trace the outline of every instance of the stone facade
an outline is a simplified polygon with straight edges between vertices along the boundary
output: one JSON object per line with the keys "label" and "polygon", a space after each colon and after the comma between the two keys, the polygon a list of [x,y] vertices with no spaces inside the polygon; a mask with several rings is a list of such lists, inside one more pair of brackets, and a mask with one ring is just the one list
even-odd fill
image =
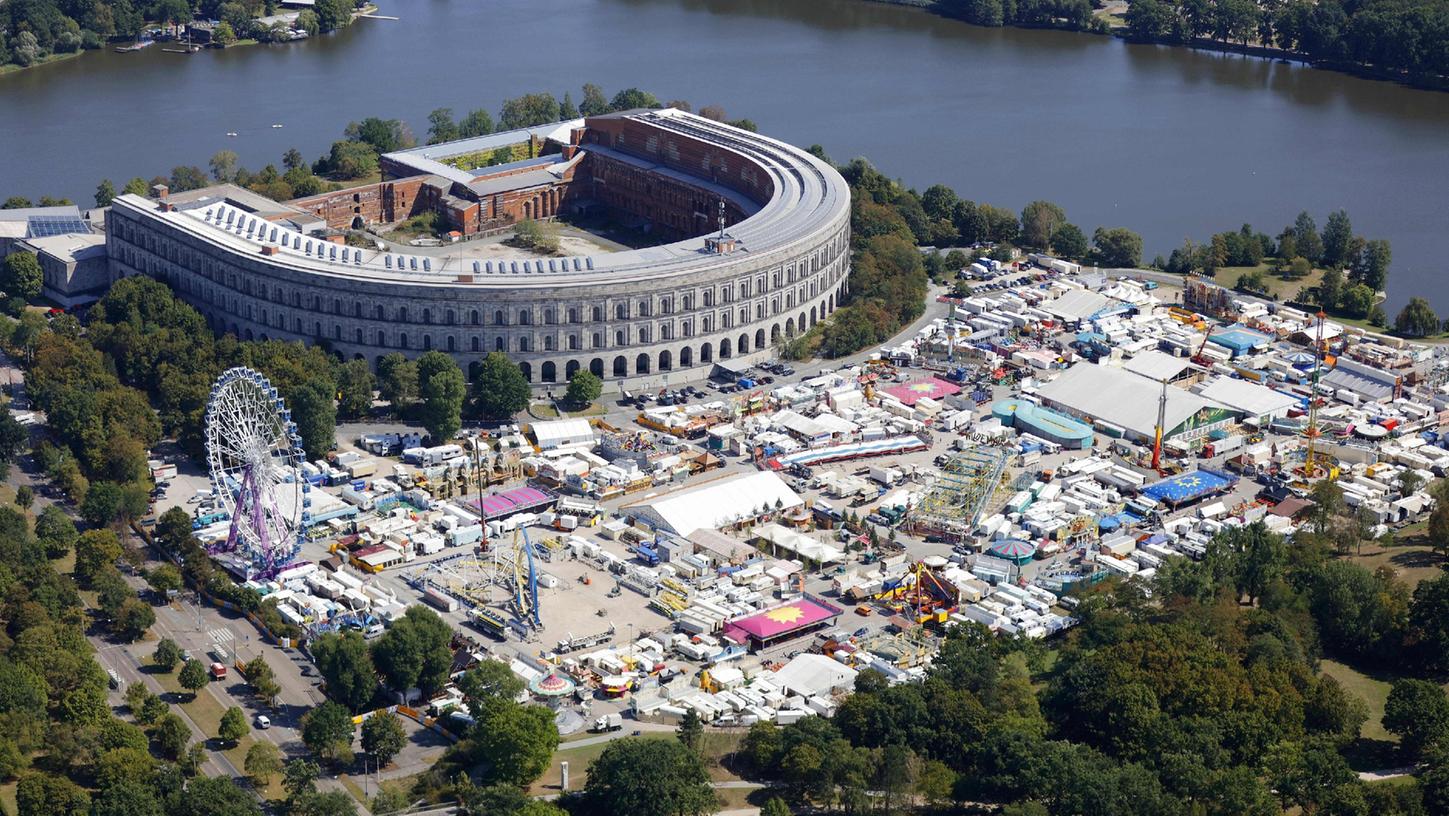
{"label": "stone facade", "polygon": [[[401,266],[381,272],[375,259],[352,266],[280,252],[276,246],[252,246],[167,204],[132,196],[118,197],[109,220],[108,249],[113,276],[145,274],[165,281],[207,317],[213,329],[247,339],[270,338],[324,343],[340,356],[373,360],[395,351],[412,356],[434,348],[451,354],[470,375],[483,354],[506,351],[536,384],[563,383],[579,368],[639,388],[702,376],[717,359],[766,357],[772,342],[807,329],[834,311],[845,291],[849,265],[849,192],[834,169],[793,148],[759,137],[752,174],[775,174],[769,184],[745,185],[744,195],[769,195],[762,209],[748,217],[734,210],[742,248],[727,254],[709,254],[702,239],[589,259],[588,271],[553,273],[406,275]],[[773,185],[791,185],[800,171],[808,171],[807,182],[785,190],[797,200],[783,200]],[[699,210],[704,199],[679,198],[688,213]],[[332,205],[303,208],[327,218]],[[770,169],[786,159],[800,166]],[[720,133],[746,133],[711,124]],[[734,152],[729,158],[741,163],[748,155]],[[679,229],[699,233],[692,221]],[[375,205],[385,213],[386,195]]]}

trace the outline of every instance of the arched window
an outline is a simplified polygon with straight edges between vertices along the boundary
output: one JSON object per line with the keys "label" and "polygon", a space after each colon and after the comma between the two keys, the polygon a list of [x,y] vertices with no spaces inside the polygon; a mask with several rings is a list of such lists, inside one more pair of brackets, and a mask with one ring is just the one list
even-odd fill
{"label": "arched window", "polygon": [[525,310],[520,310],[518,316],[518,321],[519,325],[531,325],[531,315],[529,311]]}
{"label": "arched window", "polygon": [[493,321],[495,325],[504,325],[505,321],[504,312],[500,310],[495,311],[495,312]]}
{"label": "arched window", "polygon": [[555,344],[554,337],[550,335],[543,338],[543,347],[545,351],[553,351]]}
{"label": "arched window", "polygon": [[592,310],[592,320],[595,322],[601,322],[603,319],[603,311],[602,307],[596,306]]}

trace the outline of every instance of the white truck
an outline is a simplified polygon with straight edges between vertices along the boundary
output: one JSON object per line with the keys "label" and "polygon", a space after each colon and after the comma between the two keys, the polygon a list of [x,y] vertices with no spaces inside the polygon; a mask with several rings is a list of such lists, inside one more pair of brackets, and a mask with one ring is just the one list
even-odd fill
{"label": "white truck", "polygon": [[591,730],[595,732],[611,732],[620,730],[623,726],[622,715],[618,713],[611,713],[599,717],[595,720]]}

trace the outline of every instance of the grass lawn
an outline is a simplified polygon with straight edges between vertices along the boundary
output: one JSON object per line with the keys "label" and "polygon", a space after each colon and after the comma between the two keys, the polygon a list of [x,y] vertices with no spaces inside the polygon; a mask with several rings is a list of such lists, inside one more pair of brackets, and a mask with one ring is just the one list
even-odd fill
{"label": "grass lawn", "polygon": [[[600,756],[612,740],[584,746],[575,746],[562,742],[550,762],[549,767],[531,787],[530,794],[558,793],[561,775],[561,763],[567,761],[570,767],[570,790],[580,790],[587,780],[587,767]],[[637,737],[626,737],[622,739],[675,739],[673,733],[647,733]]]}
{"label": "grass lawn", "polygon": [[1445,568],[1446,556],[1433,551],[1427,542],[1427,522],[1407,526],[1396,535],[1396,545],[1387,548],[1371,545],[1364,547],[1362,554],[1353,556],[1353,560],[1372,570],[1382,567],[1387,567],[1412,590],[1423,580],[1436,577]]}
{"label": "grass lawn", "polygon": [[1288,280],[1278,277],[1274,272],[1275,265],[1264,262],[1255,267],[1227,267],[1219,268],[1212,279],[1217,284],[1231,288],[1236,287],[1240,278],[1246,274],[1257,271],[1263,272],[1264,282],[1270,294],[1277,295],[1279,300],[1288,300],[1297,297],[1300,291],[1316,286],[1323,276],[1323,270],[1315,269],[1303,278]]}
{"label": "grass lawn", "polygon": [[0,785],[0,805],[3,809],[5,814],[14,814],[18,813],[18,809],[16,797],[16,791],[18,782],[11,782]]}
{"label": "grass lawn", "polygon": [[[250,732],[233,747],[221,749],[215,737],[226,708],[218,698],[207,688],[203,688],[191,699],[182,701],[179,706],[207,737],[206,744],[207,749],[221,752],[239,771],[243,768],[247,752],[257,740]],[[165,690],[185,697],[190,694],[179,684],[179,668],[169,673],[156,672],[152,675]],[[269,785],[259,791],[267,799],[279,799],[285,794],[280,784],[280,776],[276,776]]]}
{"label": "grass lawn", "polygon": [[1390,688],[1390,681],[1371,677],[1345,664],[1325,658],[1320,664],[1322,672],[1338,681],[1342,687],[1365,701],[1368,709],[1368,718],[1361,731],[1363,737],[1374,740],[1397,742],[1397,738],[1384,729],[1382,723],[1386,699]]}
{"label": "grass lawn", "polygon": [[545,402],[530,403],[527,411],[530,416],[539,419],[555,419],[559,417],[559,413],[551,403]]}
{"label": "grass lawn", "polygon": [[[1361,730],[1361,738],[1344,750],[1350,765],[1356,771],[1370,771],[1397,767],[1405,764],[1396,751],[1398,738],[1386,730],[1382,723],[1387,697],[1395,677],[1389,674],[1372,675],[1338,661],[1325,659],[1320,662],[1322,672],[1338,681],[1343,688],[1366,702],[1368,717]],[[1445,684],[1446,691],[1449,691],[1449,684]]]}

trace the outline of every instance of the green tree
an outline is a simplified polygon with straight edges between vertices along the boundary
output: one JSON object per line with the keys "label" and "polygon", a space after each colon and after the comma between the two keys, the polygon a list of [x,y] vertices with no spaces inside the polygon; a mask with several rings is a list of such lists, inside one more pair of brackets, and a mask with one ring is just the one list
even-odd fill
{"label": "green tree", "polygon": [[[1339,307],[1344,290],[1345,283],[1342,270],[1335,266],[1326,269],[1318,286],[1318,297],[1320,305],[1325,309],[1334,309]],[[1305,259],[1303,265],[1308,266]],[[1295,262],[1303,259],[1294,259]]]}
{"label": "green tree", "polygon": [[1028,203],[1023,209],[1021,215],[1021,240],[1024,245],[1036,249],[1048,249],[1052,239],[1058,228],[1067,223],[1065,213],[1061,207],[1051,202],[1038,200]]}
{"label": "green tree", "polygon": [[1073,224],[1063,223],[1055,229],[1050,238],[1051,250],[1060,257],[1071,260],[1080,260],[1087,255],[1089,248],[1088,240],[1080,228]]}
{"label": "green tree", "polygon": [[194,699],[198,692],[208,684],[209,678],[206,670],[200,661],[194,659],[186,661],[178,675],[178,681],[182,687],[189,691]]}
{"label": "green tree", "polygon": [[558,101],[550,93],[533,93],[505,101],[499,116],[499,130],[513,130],[560,121],[560,112]]}
{"label": "green tree", "polygon": [[480,722],[471,733],[477,757],[490,765],[485,777],[489,782],[525,786],[537,779],[548,767],[550,759],[558,745],[558,733],[550,710],[541,706],[506,705],[491,708],[486,719]]}
{"label": "green tree", "polygon": [[453,109],[444,107],[433,110],[429,115],[428,144],[435,144],[457,140],[459,136],[459,128],[454,119]]}
{"label": "green tree", "polygon": [[373,756],[379,767],[385,767],[406,746],[407,738],[401,722],[397,716],[386,710],[373,715],[363,722],[361,729],[361,745],[364,751]]}
{"label": "green tree", "polygon": [[613,111],[620,111],[645,108],[660,108],[662,103],[653,95],[635,88],[628,88],[617,93],[611,101],[610,106]]}
{"label": "green tree", "polygon": [[1417,759],[1430,747],[1436,745],[1449,745],[1449,696],[1437,683],[1415,678],[1402,678],[1394,681],[1386,701],[1383,719],[1384,728],[1399,736],[1401,748],[1409,759]]}
{"label": "green tree", "polygon": [[466,382],[462,372],[451,357],[439,351],[428,351],[417,360],[419,390],[422,400],[421,421],[437,445],[453,438],[461,427],[461,412],[467,392]]}
{"label": "green tree", "polygon": [[1349,252],[1353,237],[1352,225],[1347,212],[1339,209],[1329,215],[1321,237],[1323,246],[1322,265],[1326,268],[1344,268],[1350,263]]}
{"label": "green tree", "polygon": [[1371,288],[1363,284],[1356,284],[1347,288],[1340,298],[1339,303],[1339,309],[1351,316],[1360,317],[1366,317],[1375,304],[1375,293]]}
{"label": "green tree", "polygon": [[577,405],[587,405],[598,399],[602,392],[602,381],[590,371],[581,368],[570,377],[565,397],[566,402]]}
{"label": "green tree", "polygon": [[1424,665],[1432,670],[1443,671],[1449,668],[1449,573],[1442,573],[1434,578],[1421,581],[1414,591],[1409,611],[1409,622],[1412,635],[1411,641],[1415,643]]}
{"label": "green tree", "polygon": [[[315,172],[329,174],[342,179],[357,179],[369,177],[378,173],[378,151],[370,145],[357,141],[345,140],[332,143],[329,154],[314,167]],[[323,0],[323,2],[335,2],[338,0]]]}
{"label": "green tree", "polygon": [[338,368],[338,403],[336,412],[339,417],[346,419],[360,419],[367,416],[372,406],[376,381],[365,360],[353,359]]}
{"label": "green tree", "polygon": [[179,715],[169,711],[159,719],[154,729],[153,736],[162,755],[173,760],[178,759],[184,754],[191,739],[191,731]]}
{"label": "green tree", "polygon": [[486,356],[472,385],[473,398],[478,413],[485,417],[499,419],[506,419],[527,408],[531,395],[531,390],[519,367],[502,352],[492,352]]}
{"label": "green tree", "polygon": [[255,786],[264,787],[270,784],[272,778],[283,769],[281,749],[276,744],[266,740],[257,740],[248,750],[244,760],[244,770]]}
{"label": "green tree", "polygon": [[584,116],[595,116],[604,114],[609,112],[609,104],[606,96],[599,86],[592,84],[585,84],[582,88],[582,99],[578,106],[580,113]]}
{"label": "green tree", "polygon": [[1441,328],[1439,319],[1427,301],[1419,297],[1412,297],[1398,315],[1395,321],[1395,330],[1402,334],[1414,337],[1422,337],[1439,333]]}
{"label": "green tree", "polygon": [[1131,268],[1139,266],[1141,262],[1142,242],[1140,235],[1124,228],[1098,228],[1093,235],[1094,250],[1101,264],[1111,268]]}
{"label": "green tree", "polygon": [[16,489],[15,504],[22,509],[29,509],[34,500],[34,491],[27,485],[21,485]]}
{"label": "green tree", "polygon": [[162,816],[162,806],[150,785],[148,780],[144,781],[127,780],[116,784],[104,786],[96,795],[92,802],[89,816]]}
{"label": "green tree", "polygon": [[314,9],[323,32],[329,32],[348,26],[352,21],[352,7],[349,0],[317,0]]}
{"label": "green tree", "polygon": [[1392,255],[1389,242],[1385,240],[1370,240],[1364,242],[1362,250],[1353,261],[1350,271],[1350,279],[1365,286],[1375,293],[1384,291]]}
{"label": "green tree", "polygon": [[312,652],[319,672],[325,681],[328,696],[353,711],[362,711],[369,705],[376,693],[377,677],[367,644],[362,635],[353,629],[340,634],[333,632],[323,634],[313,641]]}
{"label": "green tree", "polygon": [[[77,580],[82,586],[88,586],[95,577],[108,568],[112,568],[123,552],[120,542],[113,531],[108,529],[87,530],[77,538],[75,547],[76,555],[74,567],[74,573]],[[92,487],[92,493],[100,485]]]}
{"label": "green tree", "polygon": [[95,195],[96,207],[105,207],[110,206],[117,194],[114,184],[108,179],[103,179],[98,186]]}
{"label": "green tree", "polygon": [[21,776],[15,790],[17,816],[87,816],[90,805],[90,798],[86,791],[62,776],[32,771]]}
{"label": "green tree", "polygon": [[390,689],[403,693],[416,686],[427,696],[444,686],[452,661],[452,655],[449,646],[451,639],[451,628],[429,608],[416,605],[410,607],[371,647],[372,661]]}
{"label": "green tree", "polygon": [[418,371],[415,363],[396,351],[382,357],[378,362],[377,380],[381,399],[392,404],[395,410],[405,408],[416,399],[418,391]]}
{"label": "green tree", "polygon": [[190,780],[179,796],[179,801],[172,812],[189,816],[261,816],[261,810],[257,798],[239,786],[228,776],[200,777]]}
{"label": "green tree", "polygon": [[213,178],[219,182],[231,182],[237,177],[239,166],[239,157],[234,151],[222,150],[214,154],[209,161],[209,167]]}
{"label": "green tree", "polygon": [[700,753],[704,732],[703,723],[694,709],[689,708],[676,730],[676,736],[679,741],[693,752]]}
{"label": "green tree", "polygon": [[218,731],[218,738],[228,743],[236,744],[249,733],[250,728],[246,717],[241,708],[236,706],[231,706],[224,713],[220,721]]}
{"label": "green tree", "polygon": [[1316,264],[1322,259],[1324,247],[1315,222],[1311,215],[1304,211],[1299,214],[1291,228],[1297,254]]}
{"label": "green tree", "polygon": [[[82,518],[94,527],[107,527],[117,521],[121,514],[124,499],[120,485],[109,481],[99,481],[92,484],[86,492],[79,509]],[[80,543],[86,542],[83,536]],[[79,548],[76,557],[80,558]]]}
{"label": "green tree", "polygon": [[491,134],[494,129],[492,116],[485,110],[477,109],[469,112],[458,124],[459,138],[469,138]]}
{"label": "green tree", "polygon": [[791,812],[789,807],[786,802],[778,797],[772,797],[765,802],[760,811],[760,816],[791,816]]}
{"label": "green tree", "polygon": [[7,295],[31,301],[39,297],[44,285],[43,271],[35,254],[27,251],[15,251],[8,255],[0,266],[0,287]]}
{"label": "green tree", "polygon": [[180,572],[173,564],[164,563],[146,572],[146,581],[153,591],[162,597],[168,597],[168,593],[182,589],[182,578]]}
{"label": "green tree", "polygon": [[124,641],[131,642],[141,639],[149,628],[155,624],[156,616],[150,605],[134,597],[129,597],[124,600],[112,618],[110,628],[113,634]]}
{"label": "green tree", "polygon": [[52,504],[46,506],[37,517],[34,530],[37,541],[45,548],[47,558],[58,559],[70,552],[78,537],[78,533],[74,524],[66,513],[57,505]]}
{"label": "green tree", "polygon": [[458,687],[462,691],[470,713],[476,721],[483,721],[494,708],[511,704],[526,687],[523,681],[503,662],[496,660],[483,660],[467,670],[458,682]]}
{"label": "green tree", "polygon": [[172,640],[168,638],[163,638],[158,643],[152,655],[152,662],[164,672],[169,673],[181,660],[181,651],[178,645]]}
{"label": "green tree", "polygon": [[235,30],[230,22],[226,21],[221,21],[216,27],[213,33],[213,40],[222,47],[225,47],[235,43],[237,39]]}
{"label": "green tree", "polygon": [[349,761],[352,755],[352,746],[355,730],[351,715],[344,707],[329,700],[308,712],[302,719],[302,738],[305,745],[314,755],[330,761]]}
{"label": "green tree", "polygon": [[625,739],[613,741],[589,767],[586,791],[590,803],[602,813],[630,814],[634,816],[697,816],[715,811],[718,807],[700,756],[676,741]]}
{"label": "green tree", "polygon": [[1419,775],[1419,784],[1422,791],[1423,803],[1426,812],[1432,814],[1449,813],[1449,745],[1439,745],[1432,748],[1426,757],[1423,768]]}
{"label": "green tree", "polygon": [[292,391],[288,403],[304,449],[309,459],[322,458],[335,445],[337,408],[332,395],[321,383],[305,383]]}

